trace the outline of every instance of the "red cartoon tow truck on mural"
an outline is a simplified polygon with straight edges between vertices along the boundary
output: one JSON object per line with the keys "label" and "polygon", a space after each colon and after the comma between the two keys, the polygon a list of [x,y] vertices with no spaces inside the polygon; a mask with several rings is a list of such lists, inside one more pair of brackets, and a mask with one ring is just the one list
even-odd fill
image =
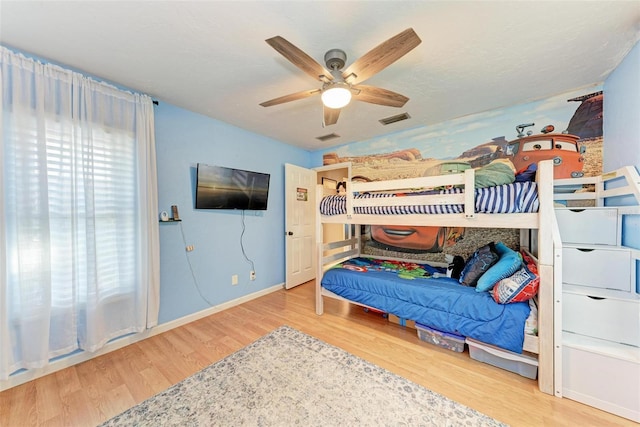
{"label": "red cartoon tow truck on mural", "polygon": [[534,126],[534,123],[517,125],[518,138],[507,143],[503,151],[503,157],[510,159],[517,171],[525,170],[530,164],[552,159],[554,164],[554,175],[555,179],[572,178],[578,178],[583,176],[585,145],[579,146],[578,141],[581,137],[565,133],[554,133],[554,126],[548,125],[541,129],[541,133],[534,135],[529,130],[525,136],[524,131],[527,127]]}

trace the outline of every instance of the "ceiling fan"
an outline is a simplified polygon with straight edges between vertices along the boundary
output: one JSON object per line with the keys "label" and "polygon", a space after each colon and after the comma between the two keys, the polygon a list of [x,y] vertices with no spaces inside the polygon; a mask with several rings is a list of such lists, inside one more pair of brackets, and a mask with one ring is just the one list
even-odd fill
{"label": "ceiling fan", "polygon": [[346,61],[346,53],[339,49],[332,49],[326,52],[324,58],[327,69],[301,50],[280,36],[276,36],[265,41],[293,64],[312,77],[323,82],[322,88],[302,91],[283,96],[261,103],[262,107],[267,107],[301,99],[320,94],[323,104],[323,126],[337,124],[341,109],[349,103],[352,97],[356,100],[385,106],[402,107],[410,98],[386,89],[360,84],[396,61],[420,44],[421,40],[413,30],[409,28],[377,46],[354,62],[342,71]]}

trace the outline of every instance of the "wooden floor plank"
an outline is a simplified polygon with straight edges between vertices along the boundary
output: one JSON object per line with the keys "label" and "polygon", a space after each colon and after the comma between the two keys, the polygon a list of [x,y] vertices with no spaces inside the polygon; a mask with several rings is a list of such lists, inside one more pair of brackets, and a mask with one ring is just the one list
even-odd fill
{"label": "wooden floor plank", "polygon": [[[63,422],[59,426],[87,426],[96,425],[100,422],[109,418],[106,414],[105,415],[95,403],[95,397],[90,397],[87,389],[83,389],[75,392],[71,393],[63,399]],[[42,424],[39,422],[35,424],[30,423],[16,424],[17,426],[38,425]],[[95,393],[94,389],[92,392]]]}
{"label": "wooden floor plank", "polygon": [[315,315],[314,298],[314,282],[288,290],[280,290],[110,353],[0,393],[0,426],[94,426],[157,393],[236,351],[281,325],[288,325],[343,349],[450,398],[513,426],[638,426],[630,421],[567,399],[559,399],[539,392],[535,381],[471,359],[467,352],[455,353],[420,341],[415,331],[389,322],[377,314],[364,312],[361,308],[335,300],[325,301],[325,313],[321,316]]}
{"label": "wooden floor plank", "polygon": [[78,377],[77,370],[73,369],[64,369],[53,374],[57,381],[57,391],[61,396],[65,396],[76,391],[80,390],[82,387],[80,381]]}
{"label": "wooden floor plank", "polygon": [[48,375],[35,382],[36,394],[36,398],[35,402],[37,410],[38,418],[45,421],[51,420],[57,417],[61,414],[61,409],[62,405],[61,400],[61,394],[57,391],[58,384],[55,375]]}

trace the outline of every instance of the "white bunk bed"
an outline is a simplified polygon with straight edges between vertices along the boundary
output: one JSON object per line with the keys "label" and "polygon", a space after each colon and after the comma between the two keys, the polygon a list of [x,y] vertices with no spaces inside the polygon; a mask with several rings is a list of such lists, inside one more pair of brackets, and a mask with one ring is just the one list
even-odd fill
{"label": "white bunk bed", "polygon": [[[535,213],[513,213],[495,214],[475,212],[474,170],[470,169],[461,174],[372,182],[351,182],[346,197],[346,209],[344,214],[328,215],[318,214],[316,233],[317,244],[316,313],[320,316],[324,311],[323,298],[328,297],[355,303],[323,288],[321,282],[325,272],[337,263],[360,256],[360,227],[354,227],[355,233],[348,232],[346,238],[338,241],[324,242],[323,227],[328,224],[437,226],[521,229],[521,248],[527,250],[536,259],[540,285],[538,295],[538,336],[525,335],[523,349],[538,356],[538,378],[539,388],[542,392],[562,397],[561,370],[562,357],[556,337],[561,337],[561,323],[553,321],[561,309],[561,286],[554,286],[561,283],[561,264],[562,248],[554,211],[554,195],[553,164],[551,160],[540,162],[536,179],[539,208]],[[383,206],[393,207],[404,206],[410,203],[417,205],[463,205],[463,213],[383,215],[355,213],[362,207]],[[371,198],[358,198],[353,195],[371,192],[399,192],[425,188],[455,187],[471,190],[453,194],[435,194],[405,197]],[[324,193],[323,187],[318,185],[316,199],[318,213]]]}

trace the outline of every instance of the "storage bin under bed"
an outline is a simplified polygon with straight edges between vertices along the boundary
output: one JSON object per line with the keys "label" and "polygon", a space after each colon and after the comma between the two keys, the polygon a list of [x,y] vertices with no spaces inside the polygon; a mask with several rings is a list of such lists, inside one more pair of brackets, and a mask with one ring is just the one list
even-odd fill
{"label": "storage bin under bed", "polygon": [[469,352],[472,359],[498,367],[531,379],[537,379],[538,359],[524,354],[518,354],[477,341],[470,338],[466,338],[466,342],[469,347]]}
{"label": "storage bin under bed", "polygon": [[449,333],[444,332],[431,328],[430,327],[416,322],[415,325],[417,332],[419,338],[423,341],[431,343],[446,349],[458,352],[464,352],[465,337]]}

